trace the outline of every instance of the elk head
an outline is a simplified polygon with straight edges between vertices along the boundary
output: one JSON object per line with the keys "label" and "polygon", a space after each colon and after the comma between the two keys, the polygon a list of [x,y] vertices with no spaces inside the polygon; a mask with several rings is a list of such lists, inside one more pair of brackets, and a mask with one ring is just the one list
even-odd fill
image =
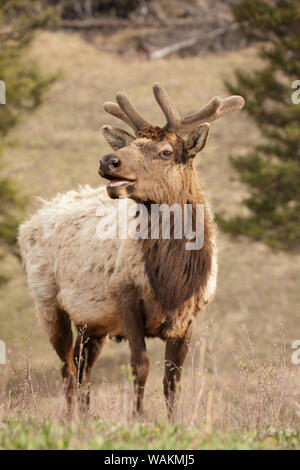
{"label": "elk head", "polygon": [[190,190],[190,186],[195,176],[193,164],[193,159],[205,147],[210,129],[209,123],[228,113],[240,110],[244,105],[244,99],[240,96],[233,96],[223,99],[215,97],[200,111],[181,118],[174,104],[162,86],[157,82],[153,87],[154,96],[166,118],[166,125],[162,128],[153,126],[142,117],[137,111],[126,94],[119,92],[116,96],[117,104],[110,102],[105,103],[104,107],[107,112],[127,123],[134,131],[134,136],[121,129],[106,125],[101,128],[106,139],[114,151],[104,156],[100,161],[99,174],[110,181],[107,187],[108,195],[112,198],[129,197],[139,202],[172,203],[181,201]]}

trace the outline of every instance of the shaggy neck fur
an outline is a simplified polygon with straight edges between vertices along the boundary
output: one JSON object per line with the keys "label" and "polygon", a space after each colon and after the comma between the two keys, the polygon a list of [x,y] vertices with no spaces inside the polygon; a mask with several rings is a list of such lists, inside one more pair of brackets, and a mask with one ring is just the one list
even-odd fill
{"label": "shaggy neck fur", "polygon": [[[192,170],[189,174],[188,182],[186,181],[185,189],[173,203],[179,203],[183,206],[185,204],[191,204],[193,208],[193,221],[195,221],[195,216],[196,204],[204,204],[204,243],[202,248],[197,250],[186,250],[185,246],[187,242],[186,238],[178,239],[172,238],[172,219],[171,222],[171,237],[167,240],[161,238],[161,230],[159,235],[160,239],[153,239],[141,240],[146,271],[151,285],[155,295],[160,302],[164,310],[173,311],[180,308],[186,301],[196,294],[201,296],[201,291],[205,288],[211,269],[212,247],[212,223],[204,192],[200,189],[195,172]],[[151,213],[149,208],[148,212],[149,222],[151,222]]]}

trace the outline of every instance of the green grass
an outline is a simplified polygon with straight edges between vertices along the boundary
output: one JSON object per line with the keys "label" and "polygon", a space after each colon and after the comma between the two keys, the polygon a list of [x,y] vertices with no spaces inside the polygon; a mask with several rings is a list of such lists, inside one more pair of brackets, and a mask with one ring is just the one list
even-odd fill
{"label": "green grass", "polygon": [[291,431],[275,432],[271,430],[263,435],[259,435],[255,431],[222,433],[218,432],[207,435],[199,430],[180,427],[158,422],[150,426],[136,423],[129,426],[113,427],[103,423],[96,415],[88,424],[67,424],[60,422],[52,422],[48,419],[42,420],[32,418],[28,419],[14,418],[2,424],[0,431],[0,449],[15,450],[49,449],[66,450],[76,449],[119,450],[145,449],[150,450],[182,450],[186,449],[197,450],[213,450],[224,449],[243,450],[248,449],[252,450],[283,449],[296,449],[300,447],[300,437],[298,431]]}

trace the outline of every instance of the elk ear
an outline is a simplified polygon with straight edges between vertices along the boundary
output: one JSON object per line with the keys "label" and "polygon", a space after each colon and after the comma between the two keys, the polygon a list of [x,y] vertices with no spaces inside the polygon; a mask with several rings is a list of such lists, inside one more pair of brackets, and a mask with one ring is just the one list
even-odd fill
{"label": "elk ear", "polygon": [[184,145],[185,149],[185,153],[187,158],[192,158],[196,156],[205,146],[207,142],[208,137],[210,130],[210,123],[204,123],[190,133],[187,138]]}
{"label": "elk ear", "polygon": [[112,127],[108,125],[104,125],[101,129],[102,132],[107,141],[114,151],[127,146],[136,138],[131,135],[125,131],[121,129]]}

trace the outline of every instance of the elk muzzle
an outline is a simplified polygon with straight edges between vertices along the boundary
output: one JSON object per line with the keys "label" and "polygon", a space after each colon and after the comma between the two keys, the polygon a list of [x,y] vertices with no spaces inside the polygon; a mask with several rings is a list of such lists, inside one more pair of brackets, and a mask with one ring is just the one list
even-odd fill
{"label": "elk muzzle", "polygon": [[113,199],[123,197],[130,197],[133,192],[135,183],[135,179],[126,177],[122,175],[122,172],[125,172],[124,165],[122,164],[122,160],[117,154],[117,152],[105,155],[100,161],[99,171],[99,175],[104,178],[109,180],[109,184],[107,186],[107,192],[109,196]]}

